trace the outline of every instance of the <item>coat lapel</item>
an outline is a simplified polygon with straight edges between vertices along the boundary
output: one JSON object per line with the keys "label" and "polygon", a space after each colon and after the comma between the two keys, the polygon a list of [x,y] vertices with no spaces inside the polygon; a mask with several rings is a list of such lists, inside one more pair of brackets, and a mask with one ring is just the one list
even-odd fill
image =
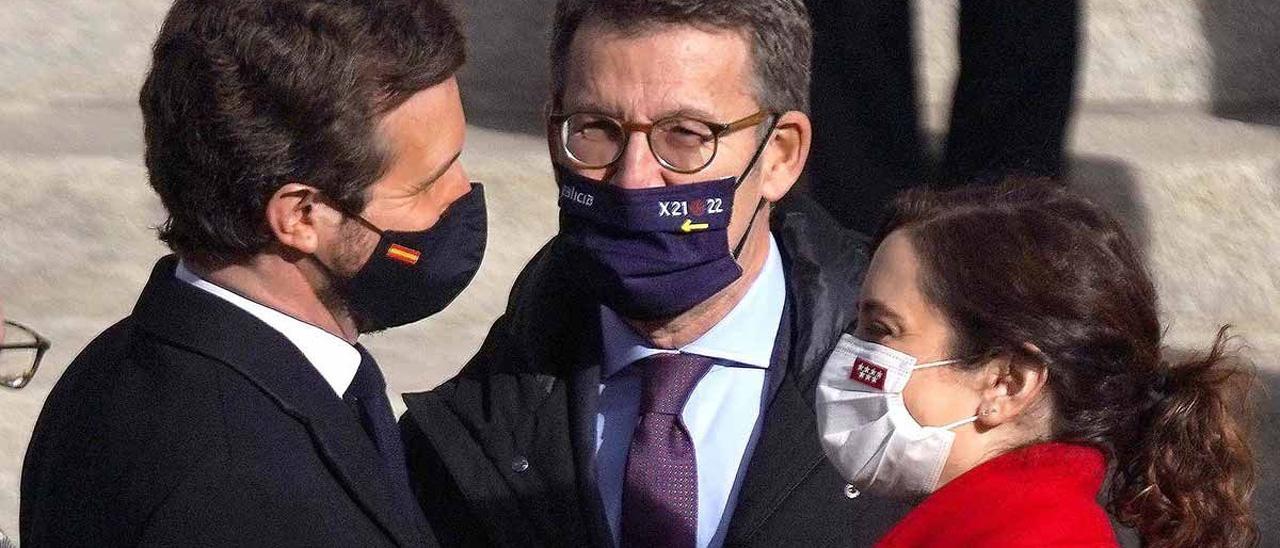
{"label": "coat lapel", "polygon": [[549,252],[531,261],[546,278],[537,288],[538,296],[528,301],[537,305],[516,312],[518,323],[528,329],[522,336],[534,349],[527,358],[539,376],[565,383],[568,392],[564,411],[569,421],[568,430],[581,517],[595,546],[611,546],[613,542],[597,486],[595,465],[596,424],[601,376],[601,339],[598,301],[588,298],[565,298],[580,293],[579,282],[567,247],[554,241],[548,245]]}
{"label": "coat lapel", "polygon": [[742,544],[747,541],[804,478],[820,465],[825,457],[818,440],[813,410],[806,404],[795,384],[785,378],[767,411],[761,437],[753,454],[726,537],[726,545]]}
{"label": "coat lapel", "polygon": [[[819,439],[814,404],[814,392],[823,365],[842,331],[854,318],[853,312],[859,282],[866,263],[863,243],[847,234],[815,234],[813,212],[789,212],[784,222],[774,224],[787,227],[775,232],[786,270],[788,293],[784,336],[775,345],[775,350],[784,353],[781,360],[775,359],[774,367],[781,369],[782,377],[766,410],[761,436],[753,453],[726,537],[726,545],[742,544],[748,541],[804,479],[825,463],[826,458]],[[818,249],[824,245],[835,245],[834,249]]]}
{"label": "coat lapel", "polygon": [[349,409],[300,352],[282,335],[256,318],[222,299],[182,282],[175,277],[176,258],[169,256],[158,263],[133,313],[142,328],[172,344],[224,363],[241,374],[277,403],[283,411],[303,424],[310,433],[318,453],[360,506],[401,546],[421,546],[428,532],[419,530],[413,520],[399,512],[387,487],[387,479],[376,449]]}
{"label": "coat lapel", "polygon": [[601,375],[601,367],[598,357],[573,373],[569,380],[570,398],[569,408],[571,418],[570,433],[579,488],[579,496],[582,501],[583,517],[597,546],[612,546],[613,538],[608,526],[599,492],[595,467],[596,425]]}
{"label": "coat lapel", "polygon": [[774,357],[771,364],[769,390],[772,395],[765,413],[760,439],[751,457],[726,537],[726,545],[738,544],[748,539],[767,519],[773,511],[824,457],[821,447],[817,442],[815,417],[813,412],[798,390],[791,362],[795,319],[793,315],[794,308],[788,297],[774,350]]}
{"label": "coat lapel", "polygon": [[551,325],[549,341],[539,355],[547,357],[548,361],[539,365],[538,370],[556,373],[552,376],[567,386],[567,401],[563,412],[567,413],[569,441],[572,452],[573,468],[582,517],[594,546],[611,546],[613,542],[604,512],[596,480],[596,416],[598,408],[602,363],[599,305],[593,301],[585,300],[573,307],[572,312],[558,315],[567,321]]}

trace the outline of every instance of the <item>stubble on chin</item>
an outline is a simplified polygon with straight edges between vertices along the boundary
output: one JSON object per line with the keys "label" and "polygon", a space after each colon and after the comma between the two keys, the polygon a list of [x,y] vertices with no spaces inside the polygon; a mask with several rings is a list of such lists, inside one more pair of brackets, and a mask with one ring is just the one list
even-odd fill
{"label": "stubble on chin", "polygon": [[340,313],[344,313],[353,321],[359,332],[366,333],[366,322],[355,308],[350,306],[350,299],[352,282],[371,256],[379,241],[378,236],[357,222],[348,219],[341,227],[339,233],[341,239],[334,257],[334,264],[325,283],[317,289],[317,296],[328,309]]}

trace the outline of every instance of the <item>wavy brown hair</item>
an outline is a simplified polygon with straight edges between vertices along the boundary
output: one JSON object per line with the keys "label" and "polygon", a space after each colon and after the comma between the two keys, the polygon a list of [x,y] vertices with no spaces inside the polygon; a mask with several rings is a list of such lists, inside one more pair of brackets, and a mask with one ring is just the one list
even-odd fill
{"label": "wavy brown hair", "polygon": [[[416,93],[449,79],[466,59],[461,24],[453,15],[448,0],[175,0],[154,43],[151,66],[139,96],[145,133],[145,157],[150,182],[169,214],[158,234],[181,257],[212,263],[237,260],[259,252],[274,240],[266,227],[265,207],[273,194],[289,181],[303,182],[321,191],[345,210],[357,213],[365,208],[366,190],[385,173],[392,159],[377,125],[385,116]],[[433,131],[431,120],[423,120],[427,131]]]}
{"label": "wavy brown hair", "polygon": [[1156,291],[1139,253],[1115,219],[1089,201],[1049,183],[1024,181],[993,187],[971,187],[945,192],[913,190],[897,198],[878,239],[900,229],[909,238],[922,264],[920,284],[927,299],[945,313],[956,335],[954,355],[976,355],[996,351],[1014,354],[1015,362],[1048,368],[1048,394],[1053,406],[1052,440],[1097,445],[1110,456],[1112,474],[1108,508],[1119,520],[1137,529],[1147,546],[1254,546],[1259,538],[1249,506],[1255,475],[1250,431],[1255,381],[1253,371],[1231,349],[1226,327],[1222,328],[1206,353],[1174,360],[1163,346]]}

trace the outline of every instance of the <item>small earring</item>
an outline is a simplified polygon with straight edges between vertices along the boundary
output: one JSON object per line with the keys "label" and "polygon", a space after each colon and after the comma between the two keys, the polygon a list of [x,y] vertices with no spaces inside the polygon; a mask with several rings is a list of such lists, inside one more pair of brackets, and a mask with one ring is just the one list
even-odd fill
{"label": "small earring", "polygon": [[998,412],[997,408],[993,407],[983,411],[981,413],[983,416],[990,415],[994,414]]}

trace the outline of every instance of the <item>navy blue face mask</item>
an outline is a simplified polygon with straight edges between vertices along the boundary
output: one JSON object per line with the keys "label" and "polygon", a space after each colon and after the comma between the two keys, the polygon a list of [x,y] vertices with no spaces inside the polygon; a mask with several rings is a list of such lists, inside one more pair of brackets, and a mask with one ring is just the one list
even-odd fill
{"label": "navy blue face mask", "polygon": [[758,148],[742,175],[700,182],[639,189],[624,189],[580,175],[558,164],[553,165],[560,192],[560,233],[574,248],[577,279],[600,301],[627,319],[654,320],[675,317],[706,300],[742,276],[743,270],[736,260],[754,223],[756,213],[764,204],[763,198],[755,205],[749,226],[731,251],[727,236],[736,188],[752,169],[767,143],[767,139]]}
{"label": "navy blue face mask", "polygon": [[479,183],[473,183],[470,192],[453,203],[435,225],[424,231],[407,232],[379,231],[381,235],[378,245],[365,265],[351,278],[342,283],[340,291],[355,320],[360,332],[365,333],[412,323],[439,312],[458,296],[478,271],[486,247],[487,219],[483,188]]}

